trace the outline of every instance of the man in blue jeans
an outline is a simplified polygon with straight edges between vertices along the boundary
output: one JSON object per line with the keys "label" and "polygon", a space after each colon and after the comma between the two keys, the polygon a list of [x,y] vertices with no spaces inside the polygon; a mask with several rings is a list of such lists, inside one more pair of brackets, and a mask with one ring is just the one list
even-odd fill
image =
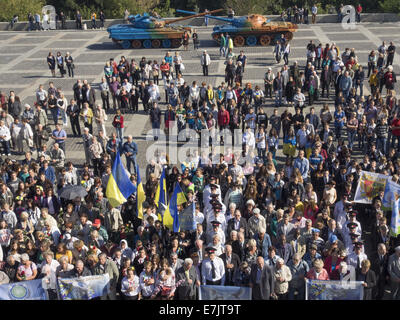
{"label": "man in blue jeans", "polygon": [[126,163],[129,173],[131,173],[131,165],[132,163],[134,168],[136,171],[136,156],[138,151],[138,147],[136,143],[133,140],[133,139],[132,135],[128,135],[127,140],[124,144],[123,147],[123,153],[125,154],[126,158]]}
{"label": "man in blue jeans", "polygon": [[2,146],[3,149],[1,155],[10,155],[10,141],[11,137],[9,128],[6,126],[4,120],[0,120],[0,142]]}

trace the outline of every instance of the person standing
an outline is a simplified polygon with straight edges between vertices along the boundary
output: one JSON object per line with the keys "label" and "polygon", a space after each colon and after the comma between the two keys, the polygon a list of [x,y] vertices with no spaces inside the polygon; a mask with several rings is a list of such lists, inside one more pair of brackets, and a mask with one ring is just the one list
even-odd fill
{"label": "person standing", "polygon": [[152,126],[154,139],[156,141],[158,140],[160,133],[161,115],[161,111],[156,102],[155,102],[151,111],[150,112],[150,118]]}
{"label": "person standing", "polygon": [[59,17],[60,22],[61,20],[61,29],[64,30],[66,29],[66,17],[64,13],[62,12],[64,11],[61,11]]}
{"label": "person standing", "polygon": [[102,99],[103,109],[107,111],[110,109],[109,96],[109,86],[107,82],[105,77],[103,77],[100,85],[101,97]]}
{"label": "person standing", "polygon": [[91,17],[92,29],[96,29],[97,28],[96,23],[96,18],[97,16],[95,12],[94,11],[91,15]]}
{"label": "person standing", "polygon": [[387,50],[387,59],[386,68],[388,68],[388,66],[393,64],[393,61],[396,48],[392,41],[391,41],[389,46]]}
{"label": "person standing", "polygon": [[272,295],[273,295],[274,291],[274,277],[272,273],[271,268],[267,266],[262,256],[258,256],[255,264],[252,265],[250,276],[250,286],[252,289],[252,300],[269,300]]}
{"label": "person standing", "polygon": [[193,43],[194,47],[194,51],[195,50],[199,49],[200,39],[199,41],[198,35],[196,31],[196,29],[194,29],[192,35]]}
{"label": "person standing", "polygon": [[216,250],[214,247],[207,247],[205,250],[209,256],[203,260],[201,266],[201,271],[202,281],[203,285],[220,285],[224,286],[225,282],[225,269],[223,260],[215,254]]}
{"label": "person standing", "polygon": [[138,147],[137,145],[133,140],[132,134],[127,136],[127,140],[123,145],[123,154],[125,155],[126,159],[126,163],[129,173],[131,173],[131,165],[133,165],[134,170],[136,173],[136,167],[137,165],[136,158],[138,151]]}
{"label": "person standing", "polygon": [[369,260],[368,259],[361,261],[361,269],[357,270],[356,276],[356,280],[362,282],[363,290],[363,300],[372,300],[372,294],[374,289],[375,289],[377,282],[375,272],[371,269],[370,268],[371,264]]}
{"label": "person standing", "polygon": [[35,19],[31,12],[28,13],[28,18],[27,18],[29,23],[28,30],[28,31],[32,31],[34,28],[34,23]]}
{"label": "person standing", "polygon": [[35,21],[35,29],[38,31],[42,29],[40,24],[41,20],[40,14],[38,13],[36,13],[34,17]]}
{"label": "person standing", "polygon": [[289,63],[290,45],[288,42],[287,42],[285,46],[284,45],[283,54],[283,58],[285,65],[288,65]]}
{"label": "person standing", "polygon": [[209,55],[205,49],[201,57],[201,63],[203,71],[203,75],[206,76],[208,76],[208,68],[211,62],[210,56]]}
{"label": "person standing", "polygon": [[73,62],[73,59],[69,52],[67,52],[65,57],[64,60],[66,64],[68,71],[69,78],[70,77],[74,77],[74,70],[75,66]]}
{"label": "person standing", "polygon": [[312,24],[315,24],[316,22],[316,17],[318,9],[316,5],[317,4],[313,4],[312,9],[311,7],[312,19]]}
{"label": "person standing", "polygon": [[60,124],[57,124],[55,130],[53,130],[51,138],[53,139],[55,143],[57,143],[61,150],[62,149],[63,151],[65,155],[65,140],[67,139],[67,135],[64,129],[62,129]]}
{"label": "person standing", "polygon": [[225,35],[223,34],[221,34],[220,39],[220,58],[221,56],[225,57],[226,53],[225,46],[226,48],[226,40],[227,42]]}
{"label": "person standing", "polygon": [[124,118],[121,114],[121,110],[119,109],[117,109],[116,114],[114,117],[112,124],[113,126],[116,130],[117,138],[120,139],[121,143],[122,143],[124,136],[123,134],[124,130]]}
{"label": "person standing", "polygon": [[64,59],[62,55],[61,56],[61,52],[57,52],[56,60],[57,62],[57,66],[60,72],[62,78],[64,78],[65,72],[66,74],[64,63]]}
{"label": "person standing", "polygon": [[400,298],[400,246],[395,247],[395,253],[389,257],[388,268],[388,270],[390,278],[391,290],[392,300],[399,300]]}
{"label": "person standing", "polygon": [[107,135],[106,132],[105,121],[107,120],[107,116],[104,109],[98,104],[95,109],[94,114],[95,121],[97,126],[98,132],[102,131],[105,134],[103,135]]}
{"label": "person standing", "polygon": [[79,10],[76,11],[76,15],[75,18],[76,16],[75,22],[76,20],[76,28],[78,29],[82,29],[82,15],[81,15]]}
{"label": "person standing", "polygon": [[76,103],[74,99],[72,99],[70,100],[70,104],[67,108],[67,112],[66,112],[70,119],[71,127],[74,137],[79,137],[81,134],[80,126],[79,121],[80,108],[79,107]]}
{"label": "person standing", "polygon": [[10,156],[11,155],[10,150],[10,144],[11,136],[9,128],[6,126],[4,120],[0,120],[0,143],[2,146],[2,151],[1,155],[3,156],[6,155]]}
{"label": "person standing", "polygon": [[53,52],[49,52],[47,59],[47,63],[51,72],[52,76],[52,77],[56,77],[55,72],[56,60],[53,54],[51,53]]}
{"label": "person standing", "polygon": [[90,128],[84,127],[82,137],[84,150],[85,152],[85,157],[86,163],[90,163],[90,154],[89,149],[92,142],[92,134],[90,134],[89,129]]}
{"label": "person standing", "polygon": [[105,15],[103,11],[100,11],[99,20],[100,18],[100,28],[103,29],[105,24]]}
{"label": "person standing", "polygon": [[179,300],[196,300],[196,289],[200,284],[196,270],[193,266],[193,261],[190,257],[184,260],[183,266],[176,271],[176,281],[184,280],[183,284],[179,286],[176,290],[176,298]]}
{"label": "person standing", "polygon": [[107,259],[107,255],[105,253],[101,253],[99,256],[99,261],[95,267],[94,270],[95,275],[99,275],[108,273],[110,281],[110,289],[109,293],[102,296],[100,300],[105,300],[109,299],[112,300],[116,300],[116,292],[117,284],[119,276],[119,272],[117,267],[114,261],[110,259]]}
{"label": "person standing", "polygon": [[92,123],[93,117],[93,113],[91,108],[89,108],[89,105],[86,101],[84,104],[83,102],[83,107],[80,112],[80,117],[84,124],[85,125],[83,126],[88,128],[90,133],[92,134],[93,132]]}
{"label": "person standing", "polygon": [[100,166],[102,157],[103,149],[101,143],[97,140],[96,136],[92,136],[92,140],[89,149],[90,159],[91,159],[94,170],[94,175],[99,177],[100,173]]}
{"label": "person standing", "polygon": [[362,7],[360,3],[359,3],[356,9],[356,21],[359,23],[361,23],[361,19]]}

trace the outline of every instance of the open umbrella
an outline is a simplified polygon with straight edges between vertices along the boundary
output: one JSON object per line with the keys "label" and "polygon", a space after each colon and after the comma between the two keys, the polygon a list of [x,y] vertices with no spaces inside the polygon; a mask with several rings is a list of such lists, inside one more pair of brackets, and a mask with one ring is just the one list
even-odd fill
{"label": "open umbrella", "polygon": [[70,185],[66,186],[61,190],[60,197],[65,199],[72,200],[76,198],[77,197],[81,198],[86,196],[88,194],[86,190],[83,186],[77,185]]}

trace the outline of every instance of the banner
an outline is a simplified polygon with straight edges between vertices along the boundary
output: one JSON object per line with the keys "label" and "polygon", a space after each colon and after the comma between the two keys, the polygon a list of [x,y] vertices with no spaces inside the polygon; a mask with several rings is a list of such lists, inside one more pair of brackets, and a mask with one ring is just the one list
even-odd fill
{"label": "banner", "polygon": [[252,300],[252,292],[251,288],[247,287],[226,286],[210,285],[201,285],[199,292],[199,300]]}
{"label": "banner", "polygon": [[400,234],[400,222],[399,203],[399,195],[396,195],[396,196],[393,202],[392,211],[391,221],[390,228],[390,235],[396,237]]}
{"label": "banner", "polygon": [[363,290],[362,281],[335,281],[313,280],[306,279],[306,300],[363,300]]}
{"label": "banner", "polygon": [[386,183],[390,178],[390,176],[380,174],[371,172],[361,171],[361,173],[355,195],[354,202],[367,204],[371,204],[374,197],[378,196],[380,191],[385,189]]}
{"label": "banner", "polygon": [[11,231],[8,229],[1,229],[0,232],[0,245],[4,246],[8,246],[10,243],[11,235]]}
{"label": "banner", "polygon": [[105,295],[109,292],[109,274],[102,274],[104,275],[91,276],[75,278],[58,278],[58,290],[59,300],[88,300]]}
{"label": "banner", "polygon": [[187,207],[180,213],[179,214],[179,219],[180,231],[189,231],[196,230],[195,213],[195,204],[193,201],[192,204]]}
{"label": "banner", "polygon": [[42,284],[42,278],[37,280],[32,280],[0,285],[0,300],[48,300],[47,294],[45,290],[43,289]]}
{"label": "banner", "polygon": [[386,184],[382,204],[383,207],[388,210],[392,210],[393,205],[395,200],[396,200],[396,195],[399,196],[400,194],[400,185],[394,182],[390,179],[389,179]]}

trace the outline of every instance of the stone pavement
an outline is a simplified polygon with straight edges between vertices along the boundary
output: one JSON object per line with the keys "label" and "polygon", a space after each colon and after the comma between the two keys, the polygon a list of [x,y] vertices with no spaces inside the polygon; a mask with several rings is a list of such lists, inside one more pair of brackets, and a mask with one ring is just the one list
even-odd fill
{"label": "stone pavement", "polygon": [[[129,60],[134,57],[138,62],[142,56],[160,62],[166,53],[166,49],[155,49],[125,50],[118,47],[111,42],[106,31],[89,30],[85,31],[68,30],[68,31],[18,32],[0,32],[0,91],[7,92],[14,89],[22,102],[32,104],[35,100],[35,91],[41,83],[47,88],[49,81],[53,81],[56,87],[61,87],[69,101],[73,96],[72,87],[77,79],[86,79],[96,88],[101,80],[104,64],[111,58],[118,60],[122,54]],[[300,25],[291,43],[290,65],[296,59],[302,67],[305,63],[306,44],[312,39],[316,43],[322,42],[322,44],[336,42],[342,53],[346,47],[355,48],[360,62],[367,67],[367,57],[370,51],[377,48],[383,41],[394,41],[396,46],[400,46],[400,23],[363,23],[357,25],[355,30],[344,30],[340,24]],[[199,84],[203,81],[218,86],[224,79],[224,59],[219,58],[219,47],[210,37],[212,28],[197,27],[200,40],[200,50],[194,52],[192,44],[187,52],[180,50],[185,66],[183,77],[189,85],[196,79]],[[274,73],[283,65],[276,65],[272,52],[274,47],[249,47],[237,48],[233,51],[237,54],[243,49],[248,59],[243,81],[263,86],[263,77],[268,67],[272,67]],[[151,128],[148,115],[144,114],[141,104],[139,114],[124,115],[126,123],[125,135],[132,134],[141,151],[138,157],[143,179],[146,164],[145,157],[146,150],[152,142],[146,141],[146,132]],[[75,78],[60,78],[57,72],[57,78],[51,78],[46,59],[49,50],[55,54],[58,50],[64,55],[69,50],[75,62]],[[67,159],[78,165],[84,162],[83,146],[80,138],[68,137],[66,147]],[[200,62],[201,49],[207,49],[212,61],[209,70],[209,77],[203,77]],[[264,106],[267,115],[272,114],[273,104],[272,99],[266,99]],[[400,73],[400,64],[399,53],[395,53],[394,72]],[[323,102],[333,102],[332,100],[322,99],[314,105],[318,114]],[[112,129],[111,123],[113,115],[111,113],[106,126],[108,135]],[[160,84],[161,102],[164,102],[164,88]],[[364,94],[369,94],[368,82],[364,82]],[[281,149],[277,152],[278,162],[283,160]],[[356,156],[360,156],[361,152],[355,147]],[[96,99],[101,102],[100,93],[97,92]],[[67,126],[67,134],[72,132]],[[304,112],[310,111],[307,106]],[[173,56],[175,50],[170,50]],[[166,108],[162,103],[161,108]]]}

